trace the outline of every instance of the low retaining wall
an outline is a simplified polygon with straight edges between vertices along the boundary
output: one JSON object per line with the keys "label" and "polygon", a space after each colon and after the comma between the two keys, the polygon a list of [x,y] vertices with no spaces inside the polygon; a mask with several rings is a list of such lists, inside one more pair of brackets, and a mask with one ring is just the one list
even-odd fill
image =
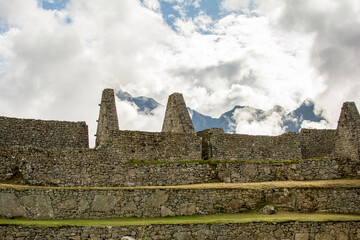
{"label": "low retaining wall", "polygon": [[130,236],[136,239],[155,239],[159,240],[166,239],[185,240],[192,239],[196,240],[211,239],[234,239],[241,240],[260,239],[258,240],[268,239],[272,240],[279,239],[299,240],[318,239],[344,239],[353,240],[360,239],[360,222],[354,221],[348,222],[295,222],[271,223],[265,222],[243,223],[213,224],[194,224],[184,225],[186,224],[172,225],[166,224],[162,225],[158,224],[145,226],[98,227],[58,227],[50,228],[26,227],[10,225],[0,225],[0,239],[71,239],[75,240],[82,239],[120,239],[125,236]]}
{"label": "low retaining wall", "polygon": [[294,180],[298,181],[305,180],[322,180],[335,179],[347,176],[357,176],[357,173],[356,169],[360,170],[360,162],[356,163],[348,159],[334,158],[326,158],[319,160],[303,160],[283,162],[268,162],[264,161],[258,162],[250,162],[218,163],[216,169],[218,179],[223,182],[252,182],[275,181],[279,181]]}
{"label": "low retaining wall", "polygon": [[338,185],[332,188],[305,188],[301,187],[256,189],[239,187],[219,188],[151,188],[123,188],[99,190],[82,188],[68,189],[59,189],[49,188],[16,190],[3,186],[0,190],[0,216],[9,217],[20,216],[33,219],[50,218],[60,219],[69,218],[97,218],[120,217],[159,217],[201,214],[237,213],[255,209],[264,202],[272,202],[277,208],[292,211],[310,212],[315,211],[338,213],[347,213],[360,214],[360,188],[345,188]]}

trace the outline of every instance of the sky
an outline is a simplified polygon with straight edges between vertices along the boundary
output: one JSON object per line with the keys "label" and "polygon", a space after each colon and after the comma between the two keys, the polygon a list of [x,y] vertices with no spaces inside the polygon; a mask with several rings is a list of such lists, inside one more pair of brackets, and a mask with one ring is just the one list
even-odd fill
{"label": "sky", "polygon": [[[174,92],[182,92],[188,106],[202,113],[215,117],[237,105],[243,105],[268,110],[279,104],[288,111],[295,110],[306,98],[314,101],[318,112],[322,111],[329,123],[319,124],[315,127],[336,127],[342,103],[346,101],[354,101],[360,107],[360,0],[193,0],[105,0],[0,0],[0,115],[13,117],[78,121],[86,121],[89,126],[91,146],[93,143],[102,89],[108,87],[129,92],[134,96],[145,96],[153,98],[165,106],[169,95]],[[120,129],[160,131],[164,114],[164,108],[160,108],[151,116],[139,114],[134,105],[126,102],[117,102]],[[242,113],[233,115],[238,119],[238,133],[247,128],[247,133],[280,134],[284,131],[276,123],[278,116],[274,115],[268,123],[252,125],[245,121]]]}

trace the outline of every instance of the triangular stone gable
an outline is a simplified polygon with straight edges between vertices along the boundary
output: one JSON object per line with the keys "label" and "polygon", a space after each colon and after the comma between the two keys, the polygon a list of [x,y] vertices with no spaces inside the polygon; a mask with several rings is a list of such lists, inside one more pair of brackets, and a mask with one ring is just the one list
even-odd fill
{"label": "triangular stone gable", "polygon": [[112,130],[117,130],[119,129],[118,120],[115,102],[114,90],[112,89],[104,89],[102,95],[102,99],[101,99],[99,116],[97,128],[96,141],[96,146],[98,146],[106,140],[108,136],[108,132]]}
{"label": "triangular stone gable", "polygon": [[162,132],[187,133],[195,133],[194,127],[188,111],[182,94],[180,93],[174,93],[169,96],[164,120],[162,130]]}
{"label": "triangular stone gable", "polygon": [[345,102],[342,107],[340,117],[338,122],[336,138],[335,145],[335,155],[341,157],[349,157],[354,160],[359,160],[360,146],[360,116],[356,106],[354,102]]}

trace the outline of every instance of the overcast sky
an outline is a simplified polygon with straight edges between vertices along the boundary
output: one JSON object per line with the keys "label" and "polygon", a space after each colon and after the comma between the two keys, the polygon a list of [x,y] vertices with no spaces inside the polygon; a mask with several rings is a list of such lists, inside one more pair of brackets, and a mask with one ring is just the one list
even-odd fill
{"label": "overcast sky", "polygon": [[[153,0],[42,0],[0,0],[0,115],[27,118],[86,121],[90,128],[90,135],[94,134],[102,88],[109,87],[125,90],[134,96],[149,96],[165,105],[169,94],[176,92],[182,92],[189,107],[202,113],[215,117],[237,105],[246,105],[267,110],[278,104],[290,112],[308,98],[314,101],[318,109],[323,109],[331,127],[335,127],[343,100],[355,101],[360,107],[360,1],[356,0],[203,0],[188,1],[174,0],[161,1]],[[118,103],[121,129],[161,130],[163,110],[159,110],[153,117],[139,116],[134,106],[126,103]]]}

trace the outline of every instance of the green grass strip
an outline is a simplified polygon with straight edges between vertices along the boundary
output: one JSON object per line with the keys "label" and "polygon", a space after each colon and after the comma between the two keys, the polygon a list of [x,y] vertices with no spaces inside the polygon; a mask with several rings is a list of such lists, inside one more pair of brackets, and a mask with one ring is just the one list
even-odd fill
{"label": "green grass strip", "polygon": [[214,224],[237,223],[264,222],[287,222],[291,221],[308,222],[337,221],[360,221],[360,215],[339,214],[317,213],[306,213],[284,212],[279,212],[273,215],[265,215],[255,212],[247,212],[249,213],[231,214],[197,215],[191,216],[184,216],[160,218],[122,218],[100,219],[70,219],[52,220],[54,219],[46,220],[34,220],[21,218],[7,219],[0,218],[0,225],[19,225],[23,226],[46,227],[77,226],[94,226],[98,227],[113,226],[141,225],[162,224]]}
{"label": "green grass strip", "polygon": [[247,159],[229,160],[210,159],[208,160],[190,160],[178,161],[166,162],[162,161],[146,160],[131,160],[125,163],[125,164],[134,165],[160,165],[181,164],[197,163],[202,164],[208,164],[212,165],[228,163],[297,163],[305,161],[321,161],[325,159],[325,157],[320,157],[322,158],[299,159],[276,160],[272,159],[256,160]]}

